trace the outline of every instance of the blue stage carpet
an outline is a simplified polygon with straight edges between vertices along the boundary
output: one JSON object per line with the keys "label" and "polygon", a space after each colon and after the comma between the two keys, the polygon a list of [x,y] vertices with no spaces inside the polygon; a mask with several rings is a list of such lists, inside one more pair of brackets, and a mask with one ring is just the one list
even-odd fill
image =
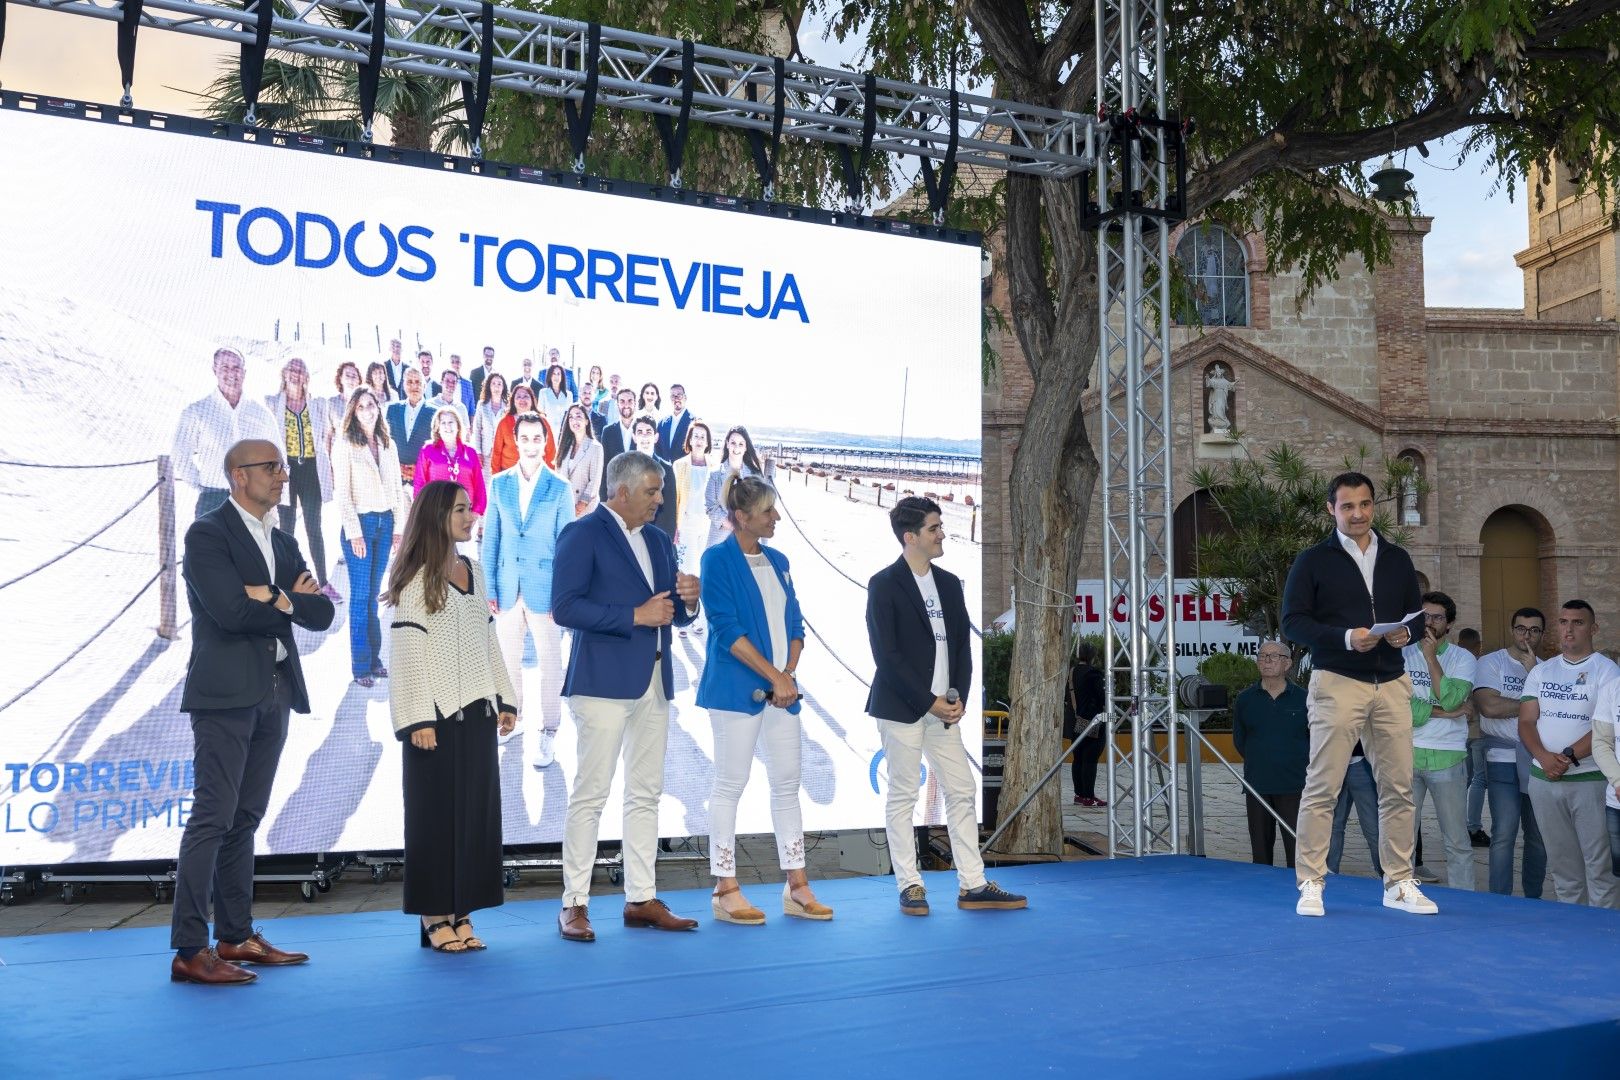
{"label": "blue stage carpet", "polygon": [[556,901],[513,903],[478,918],[489,952],[442,956],[417,948],[414,922],[395,913],[301,917],[265,926],[269,940],[313,954],[307,967],[264,971],[254,986],[214,989],[168,983],[167,930],[154,928],[0,940],[0,1061],[19,1074],[148,1077],[227,1072],[237,1075],[603,1077],[1195,1077],[1428,1075],[1545,1077],[1614,1075],[1620,1061],[1620,913],[1432,888],[1443,913],[1427,918],[1382,909],[1377,882],[1330,878],[1325,919],[1295,917],[1291,872],[1186,857],[1003,869],[997,880],[1032,897],[1027,912],[966,912],[955,909],[953,876],[928,876],[935,912],[926,920],[899,915],[891,878],[819,882],[818,893],[838,910],[832,924],[784,919],[769,886],[747,891],[773,917],[764,929],[712,923],[703,892],[666,895],[675,911],[703,919],[701,931],[683,935],[623,929],[616,895],[598,899],[596,944],[564,943],[555,932]]}

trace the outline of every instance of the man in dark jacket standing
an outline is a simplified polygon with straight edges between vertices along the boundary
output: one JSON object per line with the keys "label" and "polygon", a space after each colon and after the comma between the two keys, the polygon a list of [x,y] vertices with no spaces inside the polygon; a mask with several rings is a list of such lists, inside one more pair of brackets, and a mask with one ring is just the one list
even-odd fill
{"label": "man in dark jacket standing", "polygon": [[1421,591],[1409,554],[1373,530],[1374,488],[1371,479],[1358,472],[1345,472],[1330,480],[1328,506],[1336,531],[1295,558],[1284,589],[1282,627],[1285,637],[1310,649],[1313,669],[1307,699],[1310,730],[1310,759],[1298,817],[1297,914],[1319,916],[1324,913],[1322,897],[1333,815],[1351,752],[1359,737],[1373,770],[1379,795],[1381,861],[1385,876],[1384,906],[1415,913],[1432,914],[1439,910],[1419,889],[1412,870],[1413,833],[1411,686],[1401,652],[1422,626]]}

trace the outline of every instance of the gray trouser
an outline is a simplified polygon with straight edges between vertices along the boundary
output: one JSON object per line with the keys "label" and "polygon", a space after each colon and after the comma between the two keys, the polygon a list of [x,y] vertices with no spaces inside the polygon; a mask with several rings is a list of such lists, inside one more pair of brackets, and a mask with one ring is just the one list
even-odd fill
{"label": "gray trouser", "polygon": [[1606,786],[1601,777],[1596,780],[1566,779],[1554,782],[1532,775],[1529,782],[1529,795],[1546,850],[1546,860],[1558,901],[1620,910],[1620,889],[1611,866],[1604,795]]}
{"label": "gray trouser", "polygon": [[290,681],[278,671],[266,698],[256,706],[234,710],[198,711],[190,714],[194,737],[195,780],[192,809],[181,842],[175,881],[170,945],[176,949],[207,946],[209,901],[212,895],[216,939],[236,944],[251,936],[255,832],[267,808],[280,755],[286,738],[290,700]]}

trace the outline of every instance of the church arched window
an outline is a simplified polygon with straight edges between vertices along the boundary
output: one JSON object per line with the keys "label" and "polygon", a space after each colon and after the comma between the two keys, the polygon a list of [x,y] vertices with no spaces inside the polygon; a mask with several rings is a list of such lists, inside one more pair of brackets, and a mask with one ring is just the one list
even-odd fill
{"label": "church arched window", "polygon": [[1225,228],[1213,222],[1204,222],[1187,229],[1177,243],[1176,256],[1191,292],[1191,310],[1176,311],[1176,321],[1186,324],[1199,322],[1207,326],[1249,326],[1249,282],[1246,253],[1241,243]]}

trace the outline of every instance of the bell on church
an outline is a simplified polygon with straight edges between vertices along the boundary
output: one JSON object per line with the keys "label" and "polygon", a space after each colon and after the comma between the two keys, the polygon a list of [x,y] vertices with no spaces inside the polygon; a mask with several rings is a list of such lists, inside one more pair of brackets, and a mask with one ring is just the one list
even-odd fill
{"label": "bell on church", "polygon": [[1410,171],[1395,166],[1392,156],[1386,155],[1380,169],[1371,175],[1370,182],[1374,185],[1373,198],[1388,203],[1398,203],[1407,201],[1415,197],[1415,192],[1408,186],[1414,175]]}

